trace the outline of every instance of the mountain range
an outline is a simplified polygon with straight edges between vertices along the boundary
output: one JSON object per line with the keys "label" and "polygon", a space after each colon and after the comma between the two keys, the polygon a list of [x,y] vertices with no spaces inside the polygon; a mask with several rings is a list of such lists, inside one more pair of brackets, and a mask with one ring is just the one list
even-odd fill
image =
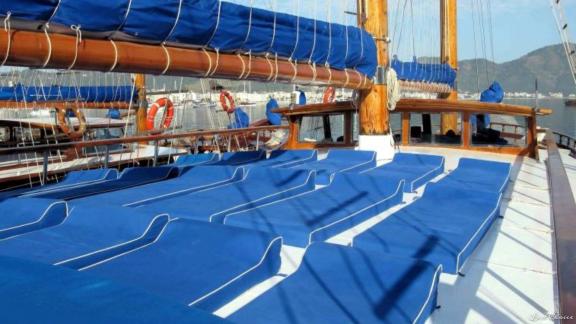
{"label": "mountain range", "polygon": [[497,80],[507,92],[535,92],[535,79],[538,80],[539,93],[561,92],[565,95],[576,94],[576,86],[573,81],[563,46],[559,44],[545,47],[535,50],[515,60],[502,63],[496,63],[483,59],[464,60],[459,62],[458,81],[459,92],[478,92],[478,82],[481,90],[485,89],[492,81]]}

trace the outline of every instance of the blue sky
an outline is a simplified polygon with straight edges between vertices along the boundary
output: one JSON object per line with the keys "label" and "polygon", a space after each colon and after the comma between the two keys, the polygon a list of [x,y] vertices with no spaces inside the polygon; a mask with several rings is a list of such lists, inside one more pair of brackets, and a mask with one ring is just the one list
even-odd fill
{"label": "blue sky", "polygon": [[[560,43],[560,37],[556,28],[549,0],[492,0],[492,5],[494,28],[495,58],[497,62],[509,61],[517,58],[543,46]],[[459,0],[459,53],[461,59],[475,58],[472,28],[472,20],[471,5],[474,0]],[[576,0],[562,0],[571,33],[572,42],[576,41]],[[481,58],[483,54],[478,50]]]}
{"label": "blue sky", "polygon": [[[481,45],[479,3],[484,5],[484,27],[488,27],[487,7],[491,3],[494,44],[494,59],[498,62],[510,61],[544,46],[560,43],[560,37],[556,29],[549,0],[459,0],[459,55],[461,60],[484,56]],[[393,54],[398,54],[402,58],[412,57],[414,52],[419,56],[437,56],[439,52],[439,0],[412,0],[412,16],[408,5],[404,11],[406,15],[402,19],[402,11],[405,3],[410,4],[409,0],[388,0],[389,6],[390,35],[397,42],[392,44]],[[346,11],[355,11],[356,0],[232,0],[232,1],[290,13],[302,16],[342,23],[355,24],[355,17],[342,13]],[[572,40],[576,42],[576,0],[561,0],[567,14],[566,19],[570,23]],[[474,48],[474,37],[472,19],[476,19],[477,45],[476,54]],[[492,59],[491,48],[486,48],[487,58]],[[414,16],[414,37],[412,37],[411,23]],[[485,33],[486,44],[490,44],[487,32]],[[413,50],[412,38],[416,46]],[[474,8],[475,16],[471,15]],[[396,22],[402,21],[403,25]]]}

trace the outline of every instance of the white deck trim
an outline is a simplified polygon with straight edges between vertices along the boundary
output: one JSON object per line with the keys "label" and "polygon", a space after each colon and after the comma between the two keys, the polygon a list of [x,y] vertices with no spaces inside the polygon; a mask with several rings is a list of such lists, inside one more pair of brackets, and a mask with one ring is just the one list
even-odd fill
{"label": "white deck trim", "polygon": [[283,244],[283,237],[275,237],[269,244],[263,255],[257,264],[227,282],[214,290],[203,296],[189,303],[188,306],[192,306],[197,303],[207,298],[223,289],[238,280],[242,277],[248,274],[253,271],[261,265],[263,264],[275,242],[280,241],[281,248]]}

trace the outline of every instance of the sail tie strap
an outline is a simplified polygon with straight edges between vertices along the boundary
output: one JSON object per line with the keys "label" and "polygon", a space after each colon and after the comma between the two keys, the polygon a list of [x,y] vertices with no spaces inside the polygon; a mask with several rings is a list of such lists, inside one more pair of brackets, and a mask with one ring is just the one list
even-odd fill
{"label": "sail tie strap", "polygon": [[110,39],[110,41],[114,49],[114,62],[110,69],[109,68],[108,72],[112,72],[116,67],[118,63],[119,57],[118,48],[114,40]]}
{"label": "sail tie strap", "polygon": [[164,69],[161,73],[161,75],[167,74],[165,73],[170,69],[171,65],[171,58],[169,50],[166,48],[165,44],[162,44],[161,46],[164,51],[166,58],[166,65]]}
{"label": "sail tie strap", "polygon": [[43,63],[42,68],[44,68],[49,64],[52,54],[52,44],[50,36],[48,32],[49,26],[48,24],[45,24],[43,28],[43,30],[47,40],[48,50],[47,57],[46,57],[44,62]]}
{"label": "sail tie strap", "polygon": [[4,66],[4,65],[7,61],[10,53],[11,45],[11,24],[10,20],[12,13],[8,11],[4,20],[4,29],[7,33],[7,46],[4,58],[0,64],[0,67]]}
{"label": "sail tie strap", "polygon": [[73,25],[72,24],[71,29],[75,31],[76,36],[74,57],[72,63],[68,66],[67,70],[72,70],[75,65],[77,61],[78,56],[79,46],[82,42],[82,35],[81,26],[79,25]]}

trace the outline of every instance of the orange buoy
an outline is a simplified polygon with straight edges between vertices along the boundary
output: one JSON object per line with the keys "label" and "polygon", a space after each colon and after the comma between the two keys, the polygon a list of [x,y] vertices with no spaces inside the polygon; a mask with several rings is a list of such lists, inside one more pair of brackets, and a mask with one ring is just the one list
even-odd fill
{"label": "orange buoy", "polygon": [[[62,132],[66,134],[69,138],[73,139],[77,139],[82,138],[87,128],[86,121],[85,117],[78,106],[73,108],[56,108],[58,125]],[[75,130],[73,126],[69,126],[66,120],[66,113],[68,109],[72,110],[74,112],[75,116],[78,120],[79,124],[78,130]]]}
{"label": "orange buoy", "polygon": [[222,107],[223,110],[230,114],[234,112],[236,107],[235,108],[235,103],[233,98],[231,94],[227,91],[226,90],[222,90],[220,94],[220,103]]}
{"label": "orange buoy", "polygon": [[164,114],[164,118],[160,128],[165,129],[169,128],[173,120],[174,114],[174,106],[171,100],[165,97],[157,100],[153,103],[148,112],[147,117],[147,121],[146,125],[148,130],[155,130],[155,118],[158,111],[160,107],[166,107],[166,110]]}
{"label": "orange buoy", "polygon": [[332,103],[334,102],[336,97],[335,88],[330,86],[325,91],[323,97],[323,103]]}

